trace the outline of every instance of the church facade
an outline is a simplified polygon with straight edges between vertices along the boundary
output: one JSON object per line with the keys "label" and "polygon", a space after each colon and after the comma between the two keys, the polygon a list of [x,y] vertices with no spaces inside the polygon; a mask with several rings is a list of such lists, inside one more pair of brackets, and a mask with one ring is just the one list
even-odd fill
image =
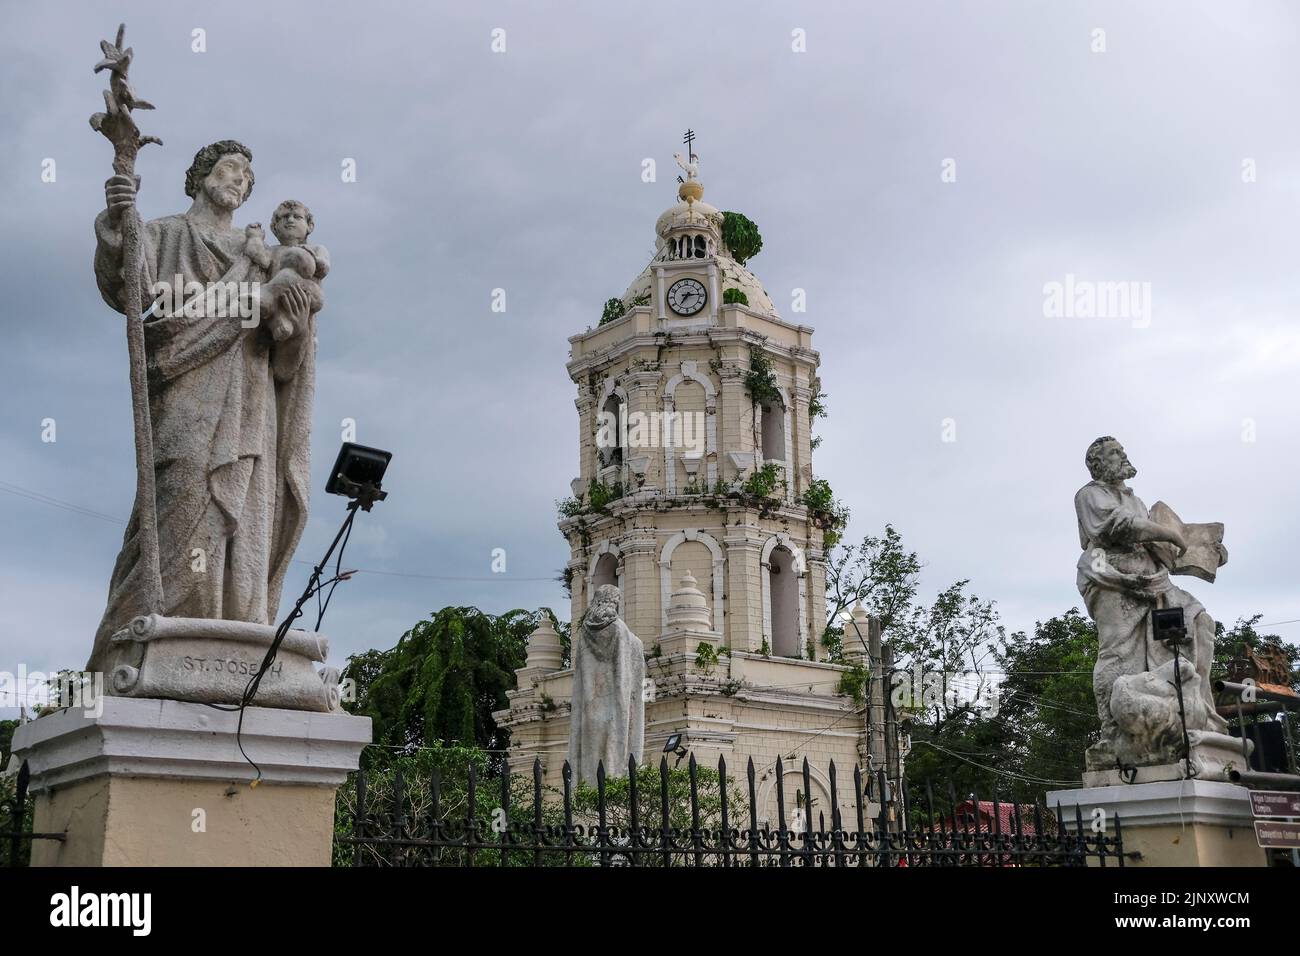
{"label": "church facade", "polygon": [[[829,761],[837,764],[840,807],[854,807],[853,766],[884,766],[884,710],[844,692],[844,672],[870,665],[868,619],[859,611],[847,627],[841,661],[832,663],[824,646],[826,555],[843,523],[826,484],[814,477],[812,425],[819,386],[812,328],[782,319],[764,288],[726,239],[739,245],[746,234],[728,228],[728,214],[705,202],[693,172],[673,204],[655,223],[656,253],[619,300],[610,300],[600,327],[572,337],[567,369],[576,389],[579,472],[558,523],[571,548],[566,570],[576,630],[597,586],[614,583],[622,591],[624,619],[646,649],[645,761],[656,763],[673,736],[706,767],[725,757],[729,775],[741,781],[752,758],[760,804],[775,825],[776,760],[784,759],[786,812],[807,805],[830,816]],[[527,773],[540,758],[546,783],[557,786],[567,752],[572,679],[557,634],[546,624],[530,638],[528,659],[498,723],[511,729],[511,768]],[[811,794],[803,794],[802,758],[811,768]]]}

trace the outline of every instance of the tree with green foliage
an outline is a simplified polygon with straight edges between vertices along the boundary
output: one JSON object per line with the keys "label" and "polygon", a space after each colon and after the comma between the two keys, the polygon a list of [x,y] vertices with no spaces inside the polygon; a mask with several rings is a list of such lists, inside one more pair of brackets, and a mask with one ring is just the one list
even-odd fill
{"label": "tree with green foliage", "polygon": [[527,637],[537,626],[540,613],[547,613],[563,635],[566,631],[549,610],[534,612],[515,610],[492,616],[472,607],[446,607],[415,625],[389,650],[371,650],[350,657],[344,675],[356,682],[356,700],[347,707],[352,713],[373,718],[375,744],[410,748],[437,742],[500,751],[508,747],[509,737],[493,721],[491,712],[508,707],[507,691],[515,688],[515,670],[525,665]]}
{"label": "tree with green foliage", "polygon": [[826,567],[827,623],[823,638],[832,660],[840,660],[843,637],[843,620],[854,605],[861,602],[867,613],[878,616],[885,632],[915,601],[922,564],[915,553],[903,548],[900,534],[890,525],[886,525],[882,537],[867,535],[856,545],[840,545],[830,552]]}
{"label": "tree with green foliage", "polygon": [[[1005,638],[995,605],[968,591],[968,580],[955,581],[927,604],[917,598],[923,562],[905,547],[897,530],[887,524],[882,537],[867,536],[857,545],[834,548],[828,561],[826,591],[828,622],[823,641],[832,660],[843,660],[843,641],[861,637],[844,633],[843,617],[859,601],[868,614],[878,617],[894,662],[885,693],[898,720],[906,719],[915,745],[907,766],[917,759],[924,774],[942,766],[945,775],[961,779],[961,762],[941,755],[959,741],[964,748],[998,679],[992,668],[997,650]],[[851,673],[841,685],[843,691],[865,702],[865,676]],[[994,729],[982,728],[983,737]]]}
{"label": "tree with green foliage", "polygon": [[611,297],[605,303],[602,310],[602,314],[597,327],[603,326],[622,317],[625,311],[623,305],[622,300],[616,297]]}
{"label": "tree with green foliage", "polygon": [[882,629],[889,629],[893,624],[915,600],[922,563],[915,552],[904,549],[900,533],[891,525],[887,524],[881,537],[866,535],[858,545],[840,545],[828,558],[826,583],[827,613],[830,620],[838,620],[856,604],[861,602],[868,612],[881,618]]}
{"label": "tree with green foliage", "polygon": [[[1256,614],[1248,618],[1239,618],[1232,628],[1226,629],[1221,622],[1216,623],[1215,668],[1218,675],[1227,677],[1235,666],[1244,663],[1245,651],[1280,653],[1290,671],[1287,686],[1300,694],[1300,646],[1283,641],[1278,634],[1260,634],[1256,628],[1263,614]],[[1255,732],[1248,728],[1255,723],[1286,719],[1289,723],[1290,737],[1300,748],[1300,713],[1293,711],[1285,715],[1242,713],[1248,736]],[[1237,725],[1237,716],[1229,718],[1230,727]]]}
{"label": "tree with green foliage", "polygon": [[811,520],[823,533],[823,546],[827,551],[839,543],[850,517],[849,509],[835,497],[829,482],[820,478],[814,478],[800,497],[800,501],[809,511]]}
{"label": "tree with green foliage", "polygon": [[1288,663],[1291,673],[1290,687],[1300,693],[1300,646],[1283,641],[1278,634],[1261,634],[1255,629],[1263,615],[1256,614],[1248,618],[1240,618],[1231,629],[1226,629],[1221,622],[1216,622],[1215,665],[1226,670],[1231,662],[1242,657],[1245,648],[1255,651],[1280,651]]}
{"label": "tree with green foliage", "polygon": [[[22,820],[15,820],[13,814],[13,804],[16,798],[17,775],[0,775],[0,833],[32,830],[34,803],[29,797]],[[7,768],[11,752],[13,734],[19,725],[18,720],[0,720],[0,768]],[[25,841],[19,846],[20,861],[11,861],[8,857],[10,842],[7,837],[0,841],[0,866],[13,865],[26,866],[30,843]]]}
{"label": "tree with green foliage", "polygon": [[[1092,670],[1097,656],[1098,640],[1095,624],[1075,607],[1064,614],[1036,624],[1032,636],[1020,631],[1011,635],[999,651],[998,664],[1003,673],[995,713],[986,714],[987,722],[1003,727],[1005,743],[993,766],[1038,781],[1079,781],[1084,768],[1084,751],[1098,738],[1099,722],[1092,687]],[[1018,780],[1014,788],[1027,799],[1042,791],[1043,785]]]}
{"label": "tree with green foliage", "polygon": [[[907,778],[914,783],[952,778],[959,787],[988,793],[996,782],[1003,795],[1027,802],[1052,787],[1077,785],[1084,768],[1084,752],[1097,739],[1100,728],[1091,681],[1099,644],[1095,624],[1075,607],[1064,614],[1036,624],[1032,635],[1017,631],[1003,642],[997,654],[1000,681],[996,698],[997,709],[972,713],[935,731],[921,723],[913,734],[914,749],[907,762]],[[1255,628],[1261,615],[1239,620],[1232,628],[1217,627],[1215,668],[1220,672],[1246,645],[1253,649],[1280,648],[1292,665],[1294,689],[1300,690],[1300,649],[1282,641],[1280,636],[1259,634]],[[1246,719],[1273,720],[1273,714]],[[1293,729],[1300,730],[1293,714]]]}
{"label": "tree with green foliage", "polygon": [[16,720],[0,720],[0,768],[7,766],[7,762],[10,755],[13,735],[20,723]]}
{"label": "tree with green foliage", "polygon": [[[500,843],[503,818],[512,832],[531,839],[536,821],[532,772],[516,773],[509,779],[509,809],[502,803],[501,766],[494,766],[489,754],[478,748],[435,743],[402,753],[368,747],[364,761],[366,817],[382,827],[401,813],[417,838],[436,820],[445,836],[461,837],[472,824],[481,841]],[[491,846],[471,852],[459,847],[400,847],[366,842],[359,850],[341,839],[376,835],[373,828],[358,834],[358,775],[354,773],[336,795],[334,865],[503,866],[501,849]],[[575,835],[575,849],[543,851],[541,865],[595,866],[601,863],[593,834],[600,821],[598,787],[574,781],[572,792],[572,820],[585,832]],[[641,826],[659,829],[663,822],[662,771],[657,764],[637,768],[637,820]],[[692,827],[689,769],[672,765],[666,772],[668,820],[679,841]],[[605,821],[615,835],[631,824],[631,786],[626,767],[614,768],[605,782]],[[722,786],[717,769],[697,767],[697,804],[702,829],[721,826]],[[541,825],[548,843],[564,844],[563,791],[552,787],[542,788]],[[727,793],[729,820],[736,827],[747,817],[747,799],[733,771],[729,770]],[[508,837],[505,866],[532,866],[533,850],[510,850]],[[665,861],[657,854],[642,856],[640,865],[661,867]],[[472,813],[468,787],[471,768],[476,778]],[[684,864],[685,854],[676,853],[667,865]]]}
{"label": "tree with green foliage", "polygon": [[[502,764],[481,748],[435,742],[401,753],[374,746],[366,750],[362,765],[366,783],[365,804],[367,819],[392,820],[401,809],[417,835],[428,830],[434,815],[434,784],[437,780],[437,819],[446,833],[463,834],[472,821],[480,838],[491,840],[499,834]],[[398,847],[367,843],[359,849],[338,839],[357,836],[358,774],[352,774],[336,794],[334,866],[371,865],[472,866],[502,866],[500,851],[484,848],[472,854],[461,848]],[[510,805],[506,818],[511,826],[530,826],[534,821],[532,774],[518,774],[510,779]],[[563,815],[552,795],[547,793],[542,809],[543,825],[562,833]],[[518,851],[507,855],[506,866],[532,866],[533,853]],[[468,784],[471,767],[475,775],[476,793],[471,816]],[[546,854],[543,865],[556,865],[562,862],[562,854]],[[362,838],[375,833],[370,829]]]}
{"label": "tree with green foliage", "polygon": [[761,251],[763,243],[761,235],[755,223],[743,214],[732,211],[724,211],[721,238],[734,260],[742,266]]}
{"label": "tree with green foliage", "polygon": [[[661,765],[648,762],[636,768],[637,820],[643,826],[662,827],[664,806],[661,797],[663,778]],[[689,835],[692,825],[689,771],[687,767],[670,765],[667,772],[668,818],[670,828]],[[698,808],[701,829],[718,829],[721,825],[722,784],[716,767],[696,766]],[[631,783],[625,765],[605,779],[606,825],[625,830],[631,823]],[[738,783],[744,769],[728,768],[727,791],[728,819],[731,826],[743,826],[748,812],[748,796]],[[573,799],[575,819],[594,827],[598,819],[598,787],[578,782],[575,786]],[[657,858],[643,857],[643,865],[661,865]]]}

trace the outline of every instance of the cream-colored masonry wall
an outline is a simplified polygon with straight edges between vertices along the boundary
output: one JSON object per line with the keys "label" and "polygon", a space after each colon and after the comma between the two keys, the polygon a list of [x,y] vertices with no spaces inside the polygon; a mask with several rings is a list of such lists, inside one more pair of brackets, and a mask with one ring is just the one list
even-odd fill
{"label": "cream-colored masonry wall", "polygon": [[[825,568],[820,531],[811,525],[801,508],[788,509],[765,518],[752,508],[666,507],[657,511],[653,502],[641,507],[629,502],[625,511],[616,505],[614,515],[588,525],[586,545],[580,532],[571,531],[571,620],[580,621],[588,605],[587,580],[593,557],[604,547],[616,551],[622,570],[624,620],[650,650],[663,630],[663,575],[660,561],[666,546],[680,532],[691,530],[710,537],[724,558],[722,570],[724,642],[731,649],[759,651],[765,634],[763,607],[763,583],[768,571],[761,564],[763,547],[783,533],[803,552],[806,568],[803,584],[806,594],[803,617],[807,634],[813,639],[818,660],[826,656],[820,640],[825,624]],[[707,578],[694,574],[708,598],[711,612],[715,609],[712,572]],[[670,594],[679,581],[669,576]],[[691,548],[698,559],[699,548]]]}
{"label": "cream-colored masonry wall", "polygon": [[38,793],[34,803],[34,832],[66,832],[65,841],[33,840],[32,866],[330,866],[335,796],[334,787],[280,784],[249,785],[195,780],[172,780],[101,775]]}
{"label": "cream-colored masonry wall", "polygon": [[[1267,865],[1265,850],[1259,848],[1253,828],[1222,826],[1204,823],[1194,823],[1184,826],[1175,823],[1152,826],[1123,825],[1124,851],[1141,853],[1140,858],[1129,860],[1126,865],[1144,867],[1255,867]],[[1100,866],[1099,861],[1089,860],[1089,866]]]}
{"label": "cream-colored masonry wall", "polygon": [[[682,732],[686,745],[701,765],[716,768],[719,755],[725,758],[729,777],[744,787],[747,761],[754,760],[759,805],[775,819],[775,764],[778,756],[785,759],[787,807],[792,807],[804,757],[809,761],[815,799],[824,790],[823,804],[829,821],[829,762],[837,767],[837,793],[846,826],[854,822],[854,765],[861,762],[862,719],[847,698],[832,696],[841,670],[835,666],[738,655],[722,659],[717,672],[706,677],[685,660],[647,662],[647,673],[664,691],[646,705],[646,740],[643,760],[658,765],[667,736]],[[545,784],[558,789],[562,785],[561,770],[568,748],[571,671],[566,669],[545,676],[534,685],[511,693],[512,707],[498,719],[511,730],[511,767],[517,772],[530,774],[534,759],[541,758]],[[730,680],[740,684],[733,697],[718,692]]]}
{"label": "cream-colored masonry wall", "polygon": [[[682,322],[671,319],[664,321],[658,320],[650,306],[642,306],[633,309],[622,318],[599,328],[570,337],[570,366],[598,358],[604,353],[617,350],[621,344],[629,340],[662,333],[684,336],[690,326],[698,325],[698,321]],[[720,305],[717,322],[709,328],[722,332],[750,332],[767,337],[783,346],[811,351],[813,329],[754,312],[742,305]]]}

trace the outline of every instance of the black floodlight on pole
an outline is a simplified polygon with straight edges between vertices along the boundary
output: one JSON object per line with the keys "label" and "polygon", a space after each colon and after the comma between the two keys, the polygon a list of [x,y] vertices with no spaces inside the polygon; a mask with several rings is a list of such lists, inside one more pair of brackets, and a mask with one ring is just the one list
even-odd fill
{"label": "black floodlight on pole", "polygon": [[1186,722],[1181,668],[1180,647],[1189,642],[1183,608],[1179,607],[1170,608],[1153,608],[1151,612],[1153,636],[1155,640],[1165,644],[1174,654],[1174,682],[1179,708],[1179,714],[1183,740],[1186,776],[1191,779],[1193,772],[1190,757],[1190,743]]}
{"label": "black floodlight on pole", "polygon": [[[329,590],[322,604],[318,598],[319,611],[315,627],[318,631],[334,589],[340,581],[347,579],[352,574],[342,570],[342,559],[358,509],[369,512],[375,502],[385,500],[388,494],[380,486],[392,456],[391,452],[350,443],[343,443],[326,484],[326,493],[348,497],[347,515],[322,559],[315,567],[304,590],[285,619],[281,622],[260,666],[247,685],[240,703],[240,721],[237,736],[242,732],[243,710],[252,703],[264,675],[274,662],[276,654],[294,621],[303,615],[302,608],[312,595],[318,595],[328,584]],[[337,547],[339,552],[334,575],[328,582],[321,583],[324,569]],[[262,775],[258,767],[258,781]]]}
{"label": "black floodlight on pole", "polygon": [[391,452],[347,442],[341,446],[325,488],[327,493],[344,496],[356,501],[362,510],[369,511],[375,501],[385,500],[387,493],[381,490],[381,482],[392,456]]}
{"label": "black floodlight on pole", "polygon": [[688,750],[683,744],[683,734],[677,733],[668,736],[663,749],[663,753],[674,753],[677,757],[677,765],[688,754]]}

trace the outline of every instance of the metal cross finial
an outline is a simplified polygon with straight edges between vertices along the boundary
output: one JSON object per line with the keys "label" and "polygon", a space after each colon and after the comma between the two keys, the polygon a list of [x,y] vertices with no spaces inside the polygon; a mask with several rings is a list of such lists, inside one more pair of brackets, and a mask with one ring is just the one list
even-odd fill
{"label": "metal cross finial", "polygon": [[688,160],[693,162],[695,160],[695,156],[693,152],[693,142],[696,137],[694,131],[688,128],[683,139],[683,143],[687,145],[688,149]]}

